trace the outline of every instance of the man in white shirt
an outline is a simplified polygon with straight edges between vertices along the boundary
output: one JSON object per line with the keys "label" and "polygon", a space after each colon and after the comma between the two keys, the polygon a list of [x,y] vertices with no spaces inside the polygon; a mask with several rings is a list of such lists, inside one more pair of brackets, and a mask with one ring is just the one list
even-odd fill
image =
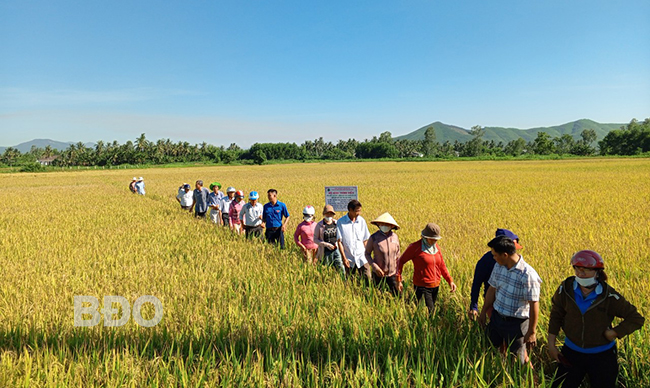
{"label": "man in white shirt", "polygon": [[245,231],[246,238],[253,238],[251,237],[261,238],[264,225],[263,224],[263,205],[258,202],[259,196],[258,192],[252,190],[249,195],[249,203],[244,204],[239,214],[239,218],[242,222],[243,227]]}
{"label": "man in white shirt", "polygon": [[183,210],[190,211],[193,203],[193,193],[189,184],[185,183],[179,190],[178,194],[176,198],[180,205]]}
{"label": "man in white shirt", "polygon": [[366,221],[361,215],[362,204],[356,200],[351,200],[348,204],[348,213],[337,221],[338,238],[343,246],[342,256],[344,264],[347,263],[346,266],[350,275],[357,275],[366,282],[370,281],[372,272],[365,256],[365,245],[370,236]]}

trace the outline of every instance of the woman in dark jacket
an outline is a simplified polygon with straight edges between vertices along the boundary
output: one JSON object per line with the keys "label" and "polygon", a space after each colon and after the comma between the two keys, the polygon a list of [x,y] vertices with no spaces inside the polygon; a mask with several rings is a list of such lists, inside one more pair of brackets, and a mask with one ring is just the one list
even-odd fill
{"label": "woman in dark jacket", "polygon": [[[585,375],[589,375],[592,387],[615,387],[618,373],[618,365],[615,339],[623,337],[642,327],[644,319],[633,305],[606,283],[607,277],[604,271],[604,261],[598,253],[588,250],[582,250],[573,255],[571,261],[575,274],[564,281],[553,295],[548,337],[548,350],[550,357],[558,362],[558,368],[553,386],[566,388],[579,387]],[[566,337],[561,352],[556,345],[556,339],[561,327]],[[624,320],[613,329],[611,324],[616,316]]]}

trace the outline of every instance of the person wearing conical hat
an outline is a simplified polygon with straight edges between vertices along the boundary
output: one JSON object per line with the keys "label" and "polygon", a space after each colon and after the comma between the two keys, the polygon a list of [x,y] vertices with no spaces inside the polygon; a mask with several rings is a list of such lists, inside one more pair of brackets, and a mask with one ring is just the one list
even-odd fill
{"label": "person wearing conical hat", "polygon": [[382,214],[374,220],[370,222],[380,229],[371,235],[366,245],[365,256],[372,269],[372,277],[375,284],[380,287],[388,287],[393,295],[398,295],[397,267],[397,263],[400,256],[400,244],[398,236],[394,231],[400,228],[392,216],[387,212]]}
{"label": "person wearing conical hat", "polygon": [[447,281],[451,288],[451,292],[455,292],[457,288],[447,268],[437,242],[441,238],[440,233],[440,227],[434,223],[428,223],[422,231],[421,235],[421,239],[411,244],[402,255],[398,262],[397,270],[398,286],[400,292],[403,288],[401,276],[404,264],[413,260],[414,269],[413,280],[416,296],[418,301],[424,300],[430,314],[433,314],[435,304],[439,290],[439,286],[441,281],[441,275]]}

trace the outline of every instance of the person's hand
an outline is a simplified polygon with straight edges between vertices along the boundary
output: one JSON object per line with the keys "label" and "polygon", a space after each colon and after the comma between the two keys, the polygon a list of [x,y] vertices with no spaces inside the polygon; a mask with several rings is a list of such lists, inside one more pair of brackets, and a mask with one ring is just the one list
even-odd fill
{"label": "person's hand", "polygon": [[284,224],[282,224],[281,229],[282,232],[285,232],[286,228],[286,225]]}
{"label": "person's hand", "polygon": [[350,267],[350,263],[348,259],[347,258],[343,258],[343,263],[345,267],[349,269]]}
{"label": "person's hand", "polygon": [[478,323],[482,326],[484,327],[486,325],[487,321],[486,313],[483,311],[479,314],[478,319]]}
{"label": "person's hand", "polygon": [[549,342],[548,347],[548,354],[550,357],[552,359],[559,362],[560,360],[559,358],[560,352],[556,345],[554,344],[550,344]]}
{"label": "person's hand", "polygon": [[524,343],[529,347],[534,347],[536,344],[536,332],[534,331],[528,331],[524,337]]}
{"label": "person's hand", "polygon": [[611,342],[618,338],[616,331],[615,331],[612,329],[608,329],[604,332],[604,336],[608,339],[607,340]]}
{"label": "person's hand", "polygon": [[450,284],[451,290],[452,293],[456,291],[457,287],[455,283],[453,282]]}
{"label": "person's hand", "polygon": [[383,277],[381,278],[385,277],[385,274],[383,270],[377,266],[373,266],[373,268],[378,277]]}
{"label": "person's hand", "polygon": [[399,282],[397,286],[398,292],[400,292],[400,294],[403,290],[403,282]]}
{"label": "person's hand", "polygon": [[472,321],[476,321],[478,317],[479,314],[477,310],[473,309],[471,309],[468,311],[468,315],[469,317]]}
{"label": "person's hand", "polygon": [[325,243],[325,247],[329,249],[330,250],[335,250],[336,247],[334,247],[336,246],[330,243]]}

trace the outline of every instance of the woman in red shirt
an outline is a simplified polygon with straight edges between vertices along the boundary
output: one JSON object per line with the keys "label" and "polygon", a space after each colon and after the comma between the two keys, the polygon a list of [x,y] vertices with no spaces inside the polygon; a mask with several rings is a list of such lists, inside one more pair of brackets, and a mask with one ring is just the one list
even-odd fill
{"label": "woman in red shirt", "polygon": [[448,282],[451,288],[451,292],[455,292],[457,288],[446,266],[437,242],[440,238],[440,227],[434,223],[428,223],[422,232],[420,240],[411,244],[402,255],[398,262],[397,274],[399,285],[399,290],[403,290],[402,275],[403,265],[412,260],[414,266],[413,283],[415,287],[416,296],[419,302],[424,297],[426,305],[431,315],[437,298],[441,276]]}

